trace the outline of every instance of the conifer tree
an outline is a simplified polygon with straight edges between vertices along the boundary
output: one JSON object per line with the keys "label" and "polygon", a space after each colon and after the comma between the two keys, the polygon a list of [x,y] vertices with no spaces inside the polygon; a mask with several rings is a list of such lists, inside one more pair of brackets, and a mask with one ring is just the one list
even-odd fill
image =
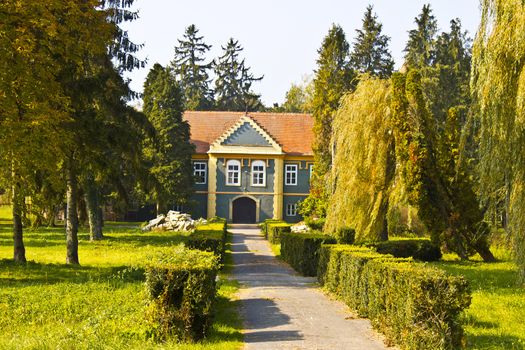
{"label": "conifer tree", "polygon": [[253,111],[260,110],[263,106],[260,100],[260,96],[252,91],[252,84],[263,79],[263,76],[255,77],[250,71],[250,67],[246,67],[244,59],[239,60],[239,54],[243,49],[238,42],[231,37],[226,46],[222,46],[223,51],[223,55],[219,57],[214,66],[216,78],[215,83],[216,109],[220,110],[237,111]]}
{"label": "conifer tree", "polygon": [[409,31],[409,38],[404,50],[405,54],[405,65],[412,67],[419,68],[431,65],[434,55],[435,36],[437,32],[437,21],[432,13],[431,6],[427,4],[423,6],[421,13],[415,18],[415,22],[418,28]]}
{"label": "conifer tree", "polygon": [[183,107],[182,92],[170,71],[159,64],[155,64],[148,74],[144,87],[144,113],[154,127],[156,134],[154,139],[150,138],[146,142],[144,154],[150,165],[151,180],[149,184],[153,199],[157,205],[157,214],[164,212],[170,204],[187,204],[192,193],[193,175],[191,156],[194,150],[194,146],[190,144],[190,131],[189,124],[182,119]]}
{"label": "conifer tree", "polygon": [[204,43],[203,36],[198,36],[199,31],[193,23],[186,28],[183,39],[178,39],[178,46],[175,47],[175,57],[171,64],[174,73],[179,84],[183,91],[185,110],[210,110],[213,106],[213,93],[209,85],[211,80],[207,71],[212,68],[212,62],[208,63],[204,63],[205,59],[205,54],[210,50],[211,46]]}
{"label": "conifer tree", "polygon": [[372,13],[373,8],[370,4],[366,10],[362,23],[363,23],[362,29],[356,29],[357,36],[353,44],[353,50],[350,56],[350,64],[353,69],[360,73],[368,73],[373,76],[377,76],[381,78],[387,78],[393,73],[394,63],[388,48],[389,37],[381,33],[382,31],[382,25],[378,20],[377,15]]}
{"label": "conifer tree", "polygon": [[313,147],[315,163],[312,180],[311,192],[309,196],[301,206],[301,213],[306,216],[326,216],[326,202],[329,191],[326,187],[327,181],[326,177],[330,170],[332,159],[331,143],[333,118],[343,94],[352,89],[355,75],[348,62],[349,46],[343,30],[340,26],[333,24],[323,41],[321,47],[318,51],[319,55],[317,62],[318,67],[315,73],[314,82],[314,90],[312,102],[312,110],[314,121],[314,138]]}

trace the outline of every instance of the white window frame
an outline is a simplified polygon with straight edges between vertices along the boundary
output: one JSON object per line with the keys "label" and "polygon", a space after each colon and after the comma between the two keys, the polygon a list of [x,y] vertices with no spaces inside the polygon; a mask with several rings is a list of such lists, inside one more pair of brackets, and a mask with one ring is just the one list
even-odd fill
{"label": "white window frame", "polygon": [[[241,184],[241,162],[238,160],[228,160],[226,163],[226,168],[225,166],[226,174],[226,185],[229,186],[240,186]],[[234,178],[233,174],[237,174],[237,181],[234,182],[230,181],[230,172],[232,175],[232,179]],[[237,170],[230,170],[229,166],[237,166]]]}
{"label": "white window frame", "polygon": [[294,217],[297,216],[297,203],[288,203],[286,207],[286,216],[290,217]]}
{"label": "white window frame", "polygon": [[[298,165],[296,164],[285,164],[285,185],[292,186],[297,186],[298,184]],[[290,179],[294,178],[295,181],[289,181],[288,174],[292,174],[296,175],[294,177],[290,176]]]}
{"label": "white window frame", "polygon": [[[266,185],[266,166],[265,162],[260,160],[257,160],[252,162],[251,169],[252,170],[251,175],[251,186],[256,187],[265,187]],[[262,176],[262,183],[257,183],[255,182],[256,178],[256,175]],[[255,167],[262,167],[262,170],[255,170]]]}
{"label": "white window frame", "polygon": [[[198,182],[198,180],[196,180],[195,184],[206,184],[207,182],[207,163],[205,162],[195,162],[193,163],[194,171],[194,176],[199,176],[196,174],[204,172],[203,173],[204,182]],[[202,169],[197,169],[197,165],[204,165],[204,168]]]}
{"label": "white window frame", "polygon": [[309,177],[311,180],[313,173],[313,169],[314,165],[312,164],[310,164],[309,167]]}

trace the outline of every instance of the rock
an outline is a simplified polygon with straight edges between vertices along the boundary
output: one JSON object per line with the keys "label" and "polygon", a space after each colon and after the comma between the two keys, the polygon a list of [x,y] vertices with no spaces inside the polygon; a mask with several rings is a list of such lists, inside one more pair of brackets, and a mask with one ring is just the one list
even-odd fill
{"label": "rock", "polygon": [[196,225],[205,222],[206,224],[206,220],[200,219],[197,221],[193,220],[189,214],[179,212],[170,210],[166,215],[159,215],[156,219],[150,220],[148,224],[141,230],[145,231],[149,231],[153,229],[159,229],[173,231],[190,231],[194,229]]}
{"label": "rock", "polygon": [[302,222],[291,226],[291,232],[296,233],[305,233],[310,231],[310,229],[307,225]]}

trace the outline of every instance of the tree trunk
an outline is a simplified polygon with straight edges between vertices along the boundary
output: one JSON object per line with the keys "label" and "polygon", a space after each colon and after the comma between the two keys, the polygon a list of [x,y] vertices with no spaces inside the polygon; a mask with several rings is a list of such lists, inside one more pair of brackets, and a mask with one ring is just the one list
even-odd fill
{"label": "tree trunk", "polygon": [[85,189],[85,200],[90,230],[90,240],[100,240],[103,238],[101,214],[100,201],[99,196],[98,189],[92,177],[88,176],[86,180]]}
{"label": "tree trunk", "polygon": [[12,204],[13,226],[14,254],[14,261],[18,263],[26,263],[25,249],[23,241],[23,223],[22,225],[23,207],[22,202],[24,198],[20,192],[20,185],[16,174],[13,170],[13,179],[14,181],[12,189]]}
{"label": "tree trunk", "polygon": [[67,167],[67,178],[66,180],[67,184],[66,203],[67,207],[66,228],[66,243],[67,249],[66,264],[79,264],[78,253],[78,219],[77,212],[78,194],[76,174],[73,169],[73,166],[70,161]]}
{"label": "tree trunk", "polygon": [[486,244],[479,244],[475,246],[474,247],[477,253],[481,256],[485,263],[486,262],[495,262],[497,261],[493,254],[490,250],[489,246]]}

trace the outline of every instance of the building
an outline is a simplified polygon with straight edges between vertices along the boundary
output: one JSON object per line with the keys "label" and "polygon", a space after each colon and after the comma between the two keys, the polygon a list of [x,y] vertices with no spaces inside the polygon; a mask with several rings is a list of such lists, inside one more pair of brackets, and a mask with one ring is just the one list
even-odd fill
{"label": "building", "polygon": [[282,219],[289,222],[296,222],[303,220],[297,211],[297,203],[308,196],[313,165],[312,143],[313,139],[313,118],[307,114],[223,112],[206,112],[186,111],[183,118],[191,125],[191,142],[196,146],[196,152],[192,158],[196,177],[194,200],[196,204],[191,211],[193,217],[224,217],[235,223],[256,223],[271,218]]}

